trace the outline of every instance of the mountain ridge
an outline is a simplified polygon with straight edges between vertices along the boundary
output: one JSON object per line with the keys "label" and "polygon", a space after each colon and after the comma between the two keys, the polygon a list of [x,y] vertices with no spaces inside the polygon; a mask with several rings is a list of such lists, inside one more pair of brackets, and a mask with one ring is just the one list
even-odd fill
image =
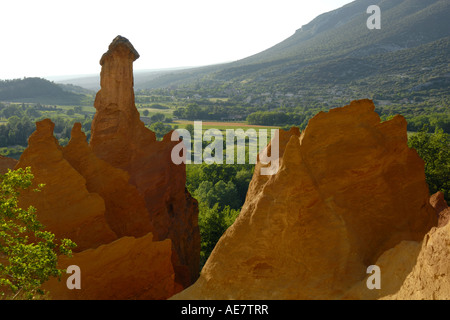
{"label": "mountain ridge", "polygon": [[[447,17],[450,15],[450,4],[442,0],[419,1],[415,0],[359,0],[348,4],[340,8],[320,15],[307,24],[298,29],[292,36],[272,47],[259,53],[235,62],[213,67],[206,67],[202,69],[193,69],[188,72],[179,71],[154,78],[146,83],[146,89],[170,87],[188,86],[195,82],[202,81],[207,85],[214,82],[221,83],[229,81],[240,82],[246,79],[246,85],[238,88],[245,90],[249,83],[257,83],[266,88],[271,86],[264,85],[264,80],[270,77],[272,86],[291,86],[297,79],[296,74],[322,76],[321,70],[304,69],[315,65],[319,66],[330,61],[340,62],[342,58],[353,58],[365,60],[364,65],[370,65],[377,69],[386,63],[381,55],[408,50],[448,38],[450,34],[450,23]],[[382,24],[381,30],[369,30],[365,24],[370,15],[366,11],[368,6],[373,4],[380,5]],[[425,63],[409,66],[411,70],[417,73],[417,70],[429,66]],[[439,54],[446,59],[450,59],[448,52],[442,51]],[[364,72],[364,77],[371,77],[370,72]],[[331,82],[336,74],[331,74]],[[302,85],[312,84],[307,81]]]}
{"label": "mountain ridge", "polygon": [[[337,9],[321,14],[295,31],[291,36],[277,44],[261,52],[237,61],[200,67],[137,71],[134,77],[134,87],[136,91],[149,91],[159,89],[180,89],[188,95],[196,94],[225,97],[232,91],[236,102],[245,105],[245,100],[251,95],[266,93],[296,94],[307,90],[311,95],[322,94],[321,87],[333,91],[334,86],[339,85],[350,90],[344,99],[361,99],[382,96],[388,100],[395,100],[398,94],[405,96],[416,88],[425,88],[425,95],[429,95],[427,83],[435,82],[434,78],[443,78],[438,96],[448,100],[450,96],[445,86],[448,82],[450,54],[449,46],[450,40],[450,2],[442,0],[356,0]],[[58,80],[58,84],[71,84],[95,91],[99,90],[99,75],[74,79]],[[381,30],[368,30],[366,23],[370,16],[366,9],[371,5],[378,5],[381,10]],[[321,96],[324,100],[336,99],[332,96]],[[395,92],[394,93],[391,79],[395,79]],[[296,100],[297,104],[311,102]],[[338,105],[343,101],[334,101]]]}

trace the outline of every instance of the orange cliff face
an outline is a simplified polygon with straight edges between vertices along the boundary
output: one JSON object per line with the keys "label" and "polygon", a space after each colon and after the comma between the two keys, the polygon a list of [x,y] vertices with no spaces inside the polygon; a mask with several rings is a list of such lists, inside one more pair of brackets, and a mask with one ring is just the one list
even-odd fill
{"label": "orange cliff face", "polygon": [[[29,137],[29,145],[14,168],[30,167],[35,177],[34,184],[46,184],[41,192],[26,191],[20,196],[21,206],[35,205],[39,220],[59,238],[70,238],[78,245],[72,258],[60,257],[59,264],[64,268],[70,265],[77,265],[81,268],[82,280],[85,284],[80,291],[71,291],[66,287],[65,276],[61,282],[51,280],[44,285],[53,299],[166,299],[194,282],[199,275],[200,241],[197,203],[185,189],[185,167],[172,164],[171,157],[172,148],[178,141],[172,142],[169,134],[161,141],[157,141],[153,132],[144,127],[134,103],[132,62],[139,56],[127,39],[119,36],[111,44],[108,51],[102,58],[101,89],[97,95],[95,105],[97,110],[92,127],[92,141],[88,143],[79,123],[74,124],[69,143],[66,147],[61,147],[53,134],[54,124],[48,119],[36,123],[36,131]],[[12,166],[9,162],[1,160],[7,166]]]}
{"label": "orange cliff face", "polygon": [[171,239],[175,255],[174,261],[180,277],[184,278],[183,282],[188,285],[197,279],[199,270],[200,237],[198,225],[198,206],[185,187],[186,178],[185,165],[174,165],[171,159],[171,152],[174,146],[180,142],[170,140],[171,133],[167,134],[162,141],[157,141],[154,133],[145,127],[135,106],[133,84],[133,62],[140,56],[129,41],[125,38],[118,36],[113,41],[101,59],[101,89],[97,94],[95,101],[96,112],[92,125],[90,147],[95,155],[115,167],[126,171],[130,177],[130,184],[136,187],[144,199],[153,227],[153,233],[156,240]]}
{"label": "orange cliff face", "polygon": [[424,163],[414,150],[407,148],[406,120],[400,115],[382,124],[371,100],[354,101],[347,106],[316,115],[301,134],[298,130],[281,131],[279,140],[280,168],[276,175],[266,176],[260,174],[261,162],[256,165],[245,203],[236,221],[222,236],[205,265],[196,283],[172,298],[181,299],[333,299],[344,298],[348,290],[365,277],[368,266],[375,264],[382,254],[405,240],[421,241],[426,233],[437,224],[437,217],[429,202],[428,187],[425,182]]}
{"label": "orange cliff face", "polygon": [[28,138],[29,145],[24,151],[15,168],[31,167],[34,178],[34,184],[46,184],[41,192],[26,191],[21,194],[20,203],[23,207],[33,206],[37,209],[39,221],[59,238],[68,238],[76,242],[78,246],[75,250],[80,251],[90,248],[94,248],[118,238],[108,225],[105,216],[105,204],[103,198],[96,193],[90,193],[86,187],[86,179],[76,171],[64,157],[62,149],[53,135],[54,123],[47,119],[36,123],[36,131]]}
{"label": "orange cliff face", "polygon": [[146,208],[144,199],[134,186],[129,183],[129,174],[123,170],[113,167],[108,163],[96,157],[89,146],[85,135],[81,130],[81,123],[76,123],[73,128],[71,134],[71,138],[67,146],[63,148],[63,153],[64,157],[86,180],[86,187],[90,192],[99,194],[103,199],[105,203],[105,217],[108,224],[118,237],[129,236],[134,236],[139,237],[153,231],[149,213]]}
{"label": "orange cliff face", "polygon": [[9,170],[7,169],[13,170],[16,164],[17,164],[17,160],[15,159],[14,159],[0,155],[0,174],[4,174]]}

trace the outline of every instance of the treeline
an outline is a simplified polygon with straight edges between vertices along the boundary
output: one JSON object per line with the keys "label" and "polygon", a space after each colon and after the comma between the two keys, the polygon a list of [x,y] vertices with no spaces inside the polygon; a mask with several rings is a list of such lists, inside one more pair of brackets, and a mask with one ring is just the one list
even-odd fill
{"label": "treeline", "polygon": [[248,124],[255,125],[278,126],[282,126],[291,124],[301,127],[307,126],[303,123],[310,119],[306,115],[302,114],[290,113],[281,112],[277,111],[258,111],[251,114],[247,117]]}
{"label": "treeline", "polygon": [[191,103],[193,104],[189,104],[185,107],[178,108],[173,112],[173,116],[180,119],[195,120],[217,120],[215,121],[224,120],[245,120],[246,115],[249,113],[248,109],[240,106],[233,106],[211,105],[207,105],[201,106],[195,103]]}
{"label": "treeline", "polygon": [[239,213],[241,208],[245,201],[247,190],[253,174],[254,165],[232,165],[226,164],[220,165],[214,164],[206,165],[208,164],[194,165],[191,164],[186,166],[186,184],[187,188],[194,198],[198,199],[199,205],[199,223],[201,239],[201,266],[203,266],[219,239],[226,230],[235,220]]}
{"label": "treeline", "polygon": [[15,145],[26,146],[27,144],[28,138],[35,129],[35,123],[31,121],[28,117],[24,117],[20,118],[16,116],[13,116],[8,119],[8,123],[5,125],[0,125],[0,147],[15,146]]}
{"label": "treeline", "polygon": [[421,130],[425,127],[427,128],[429,133],[435,132],[437,130],[442,129],[446,133],[450,133],[450,114],[434,114],[430,115],[424,115],[412,117],[405,117],[408,123],[407,127],[409,131],[417,132]]}
{"label": "treeline", "polygon": [[[36,130],[35,121],[30,120],[30,118],[26,117],[21,118],[14,116],[9,118],[7,124],[3,125],[0,125],[0,147],[17,146],[15,145],[27,146],[29,136]],[[72,129],[75,122],[81,122],[82,124],[83,131],[85,131],[89,139],[90,136],[91,120],[79,119],[66,119],[59,117],[51,119],[55,124],[54,133],[58,139],[61,145],[67,144],[70,139]],[[42,120],[40,119],[36,121]]]}
{"label": "treeline", "polygon": [[421,131],[410,136],[408,140],[408,145],[412,148],[416,149],[419,155],[425,161],[425,174],[427,183],[429,187],[430,194],[434,194],[438,191],[442,191],[446,200],[450,205],[450,134],[444,133],[442,129],[438,129],[432,134],[429,133],[429,129],[426,125]]}
{"label": "treeline", "polygon": [[[301,130],[305,128],[308,122],[317,112],[310,113],[310,109],[308,112],[297,113],[278,111],[257,111],[247,116],[247,122],[252,125],[281,126],[298,126]],[[402,115],[404,115],[408,123],[407,130],[413,132],[418,132],[426,125],[430,133],[435,132],[435,130],[441,129],[446,133],[450,133],[450,113],[435,113],[419,115],[415,115],[410,112]],[[377,108],[376,110],[380,115],[382,120],[386,120],[397,114],[401,114],[403,113],[396,113],[389,109]]]}
{"label": "treeline", "polygon": [[[17,146],[28,146],[28,137],[36,130],[35,122],[42,120],[49,117],[55,124],[54,133],[62,145],[66,144],[69,141],[72,128],[74,123],[78,122],[82,123],[83,129],[89,137],[92,120],[89,115],[65,118],[61,116],[47,116],[42,111],[50,110],[54,111],[55,109],[51,107],[36,106],[32,105],[10,105],[6,106],[0,103],[0,117],[6,119],[6,123],[0,126],[0,147]],[[74,116],[74,109],[69,109],[66,113]],[[81,107],[74,107],[79,113]]]}

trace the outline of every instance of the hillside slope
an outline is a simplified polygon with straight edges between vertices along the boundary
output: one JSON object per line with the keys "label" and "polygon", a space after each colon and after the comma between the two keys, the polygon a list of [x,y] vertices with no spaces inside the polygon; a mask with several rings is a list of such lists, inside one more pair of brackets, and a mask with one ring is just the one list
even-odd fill
{"label": "hillside slope", "polygon": [[75,105],[79,105],[86,96],[87,91],[81,88],[70,86],[59,85],[41,78],[25,78],[23,79],[19,79],[0,81],[0,101],[15,102],[27,102],[34,103]]}
{"label": "hillside slope", "polygon": [[[280,43],[260,53],[233,63],[170,73],[144,82],[147,89],[174,87],[192,87],[200,84],[202,88],[219,88],[225,84],[233,83],[233,89],[245,95],[257,92],[266,92],[297,93],[301,90],[314,90],[317,86],[331,88],[336,85],[347,85],[362,80],[352,98],[374,97],[375,93],[381,96],[391,93],[393,88],[391,81],[394,76],[396,90],[409,92],[430,84],[440,89],[448,87],[450,72],[449,64],[450,58],[449,44],[450,40],[450,1],[443,0],[357,0],[336,10],[322,14],[295,32],[292,36]],[[370,15],[366,11],[368,6],[377,4],[381,10],[381,30],[369,30],[366,23]],[[358,96],[358,92],[363,92],[366,96]]]}

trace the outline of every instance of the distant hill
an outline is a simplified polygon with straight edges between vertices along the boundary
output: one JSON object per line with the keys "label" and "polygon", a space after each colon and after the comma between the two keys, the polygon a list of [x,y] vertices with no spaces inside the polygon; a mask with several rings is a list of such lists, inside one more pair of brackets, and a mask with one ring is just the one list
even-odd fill
{"label": "distant hill", "polygon": [[69,105],[79,105],[86,99],[86,95],[92,93],[91,91],[71,85],[59,85],[47,80],[40,78],[26,78],[22,79],[6,80],[0,82],[0,101],[34,103],[50,104]]}
{"label": "distant hill", "polygon": [[[221,87],[248,95],[260,92],[274,92],[296,94],[321,88],[352,88],[352,98],[358,98],[391,96],[393,90],[405,92],[413,91],[419,88],[434,88],[448,93],[448,85],[450,81],[450,0],[357,0],[338,9],[322,14],[296,31],[292,36],[280,43],[260,53],[233,63],[170,73],[145,81],[146,89],[191,87],[210,88],[206,92],[219,92]],[[378,5],[381,10],[381,30],[369,30],[365,24],[370,15],[366,11],[370,5]]]}

